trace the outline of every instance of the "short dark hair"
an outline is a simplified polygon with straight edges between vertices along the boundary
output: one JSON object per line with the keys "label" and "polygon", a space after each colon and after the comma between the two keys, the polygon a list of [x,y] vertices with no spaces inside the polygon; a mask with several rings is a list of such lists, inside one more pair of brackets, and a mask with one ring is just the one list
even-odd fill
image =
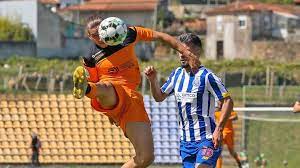
{"label": "short dark hair", "polygon": [[196,46],[199,46],[202,50],[202,43],[200,38],[196,35],[192,33],[187,33],[180,35],[178,38],[178,40],[182,42],[183,43],[188,44],[192,44]]}
{"label": "short dark hair", "polygon": [[86,31],[88,34],[88,30],[96,27],[97,25],[98,27],[103,20],[103,18],[101,16],[97,15],[93,15],[89,17],[88,17],[86,21]]}

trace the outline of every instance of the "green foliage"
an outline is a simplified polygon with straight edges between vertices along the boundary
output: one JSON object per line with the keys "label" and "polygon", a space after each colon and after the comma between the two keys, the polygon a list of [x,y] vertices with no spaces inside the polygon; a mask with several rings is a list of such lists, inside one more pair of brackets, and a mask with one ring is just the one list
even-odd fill
{"label": "green foliage", "polygon": [[[76,66],[80,65],[80,61],[78,60],[69,60],[55,59],[51,59],[32,57],[20,57],[14,56],[7,59],[0,60],[0,75],[3,76],[10,76],[17,75],[19,70],[19,66],[23,66],[23,72],[30,73],[37,73],[46,74],[51,70],[53,70],[56,74],[71,73],[72,73]],[[10,66],[10,68],[4,68],[5,63],[6,64]]]}
{"label": "green foliage", "polygon": [[[277,74],[280,75],[289,75],[292,73],[290,72],[295,72],[300,70],[300,63],[298,62],[285,63],[279,62],[275,62],[268,60],[222,60],[218,61],[212,60],[202,60],[202,64],[208,68],[213,70],[216,73],[227,72],[229,73],[242,72],[243,69],[247,74],[250,74],[265,73],[267,68],[268,67]],[[152,65],[158,69],[162,74],[167,75],[175,68],[179,66],[180,66],[179,61],[175,59],[171,60],[161,61],[154,61],[144,62],[141,64],[142,70],[145,66]]]}
{"label": "green foliage", "polygon": [[[274,62],[266,60],[224,60],[220,61],[210,60],[201,60],[203,65],[212,70],[216,73],[220,73],[224,72],[231,73],[242,72],[243,69],[247,74],[265,73],[267,68],[268,67],[278,75],[284,76],[289,75],[295,74],[299,74],[300,66],[300,62],[283,63],[279,62]],[[18,67],[22,64],[27,72],[34,72],[47,73],[51,69],[53,69],[59,73],[65,73],[65,70],[72,72],[75,67],[80,64],[80,60],[70,60],[54,59],[50,59],[34,57],[9,57],[8,59],[4,59],[0,60],[0,75],[7,75],[2,73],[5,68],[3,68],[3,64],[8,64],[11,68],[8,70],[18,72]],[[177,59],[171,59],[169,60],[153,60],[146,62],[140,62],[141,71],[147,66],[153,65],[163,76],[167,76],[176,68],[181,65]],[[67,69],[63,69],[66,67]]]}
{"label": "green foliage", "polygon": [[31,29],[27,27],[24,27],[24,25],[16,20],[11,20],[7,18],[1,17],[0,18],[0,40],[5,41],[32,41],[33,39],[33,35]]}

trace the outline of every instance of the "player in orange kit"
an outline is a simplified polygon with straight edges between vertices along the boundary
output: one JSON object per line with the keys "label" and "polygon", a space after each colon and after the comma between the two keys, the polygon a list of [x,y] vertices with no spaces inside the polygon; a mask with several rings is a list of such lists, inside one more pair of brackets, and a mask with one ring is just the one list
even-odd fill
{"label": "player in orange kit", "polygon": [[[232,121],[237,120],[238,118],[237,113],[233,111],[227,121],[223,131],[223,144],[226,144],[228,148],[228,150],[230,154],[236,161],[239,167],[239,168],[243,167],[242,166],[237,153],[235,152],[234,147],[234,131]],[[216,107],[215,116],[216,122],[220,122],[219,121],[221,115],[221,111],[220,110],[222,106],[222,105],[217,104],[219,105]],[[222,166],[222,156],[220,156],[217,162],[217,168],[221,168]]]}
{"label": "player in orange kit", "polygon": [[142,95],[136,90],[140,83],[140,71],[137,57],[134,51],[135,45],[141,41],[148,41],[161,40],[167,43],[173,48],[189,59],[189,64],[196,70],[200,65],[200,61],[197,61],[196,56],[186,48],[178,41],[170,35],[145,28],[132,26],[128,28],[127,35],[123,43],[115,46],[109,46],[100,40],[98,32],[98,27],[103,19],[100,17],[91,17],[87,23],[86,30],[89,38],[94,43],[89,52],[83,59],[83,65],[76,68],[73,74],[74,87],[73,92],[74,97],[79,98],[86,96],[90,98],[92,107],[98,111],[103,113],[108,116],[111,122],[119,126],[123,131],[126,137],[130,140],[134,147],[136,155],[129,161],[122,166],[122,168],[143,168],[149,166],[154,160],[154,151],[152,134],[149,119],[145,109]]}

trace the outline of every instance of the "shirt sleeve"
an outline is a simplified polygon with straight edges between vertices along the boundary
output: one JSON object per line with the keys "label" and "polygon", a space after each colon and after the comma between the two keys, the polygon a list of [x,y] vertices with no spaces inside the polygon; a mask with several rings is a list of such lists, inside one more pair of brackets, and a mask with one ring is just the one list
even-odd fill
{"label": "shirt sleeve", "polygon": [[216,111],[215,114],[215,121],[218,122],[219,122],[219,120],[221,112],[220,111]]}
{"label": "shirt sleeve", "polygon": [[175,81],[175,69],[170,75],[168,78],[168,79],[161,88],[162,93],[166,93],[166,94],[170,95],[174,93],[174,88],[175,84],[174,79]]}
{"label": "shirt sleeve", "polygon": [[149,41],[153,40],[153,30],[152,30],[148,28],[139,27],[135,27],[135,28],[137,32],[137,40],[140,41]]}
{"label": "shirt sleeve", "polygon": [[227,90],[219,77],[218,77],[214,74],[213,73],[209,73],[206,81],[207,87],[209,92],[213,94],[216,99],[217,100],[219,101],[225,98],[226,97],[230,96],[229,92]]}
{"label": "shirt sleeve", "polygon": [[233,111],[232,113],[231,111],[231,117],[237,117],[237,112]]}

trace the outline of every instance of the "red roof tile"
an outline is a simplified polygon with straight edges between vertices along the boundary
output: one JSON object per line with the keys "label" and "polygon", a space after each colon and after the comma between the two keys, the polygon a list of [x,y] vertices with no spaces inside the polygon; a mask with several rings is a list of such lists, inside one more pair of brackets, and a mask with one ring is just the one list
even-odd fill
{"label": "red roof tile", "polygon": [[185,27],[186,27],[192,31],[205,31],[206,29],[206,20],[202,19],[194,19],[192,20],[188,20],[184,22],[183,22]]}
{"label": "red roof tile", "polygon": [[40,3],[47,4],[58,4],[59,2],[59,0],[39,0]]}
{"label": "red roof tile", "polygon": [[70,10],[72,11],[76,10],[85,11],[96,11],[94,10],[101,11],[153,11],[155,8],[157,4],[157,0],[125,0],[127,1],[119,0],[90,0],[83,4],[70,6],[62,9],[62,11]]}
{"label": "red roof tile", "polygon": [[86,0],[87,3],[156,3],[159,1],[157,0],[125,0],[127,1],[121,0]]}
{"label": "red roof tile", "polygon": [[290,5],[269,4],[265,3],[251,2],[253,1],[237,2],[239,1],[232,3],[231,4],[216,8],[213,9],[207,12],[208,15],[221,14],[240,12],[263,11],[269,11],[286,13],[295,14],[300,14],[300,8]]}

